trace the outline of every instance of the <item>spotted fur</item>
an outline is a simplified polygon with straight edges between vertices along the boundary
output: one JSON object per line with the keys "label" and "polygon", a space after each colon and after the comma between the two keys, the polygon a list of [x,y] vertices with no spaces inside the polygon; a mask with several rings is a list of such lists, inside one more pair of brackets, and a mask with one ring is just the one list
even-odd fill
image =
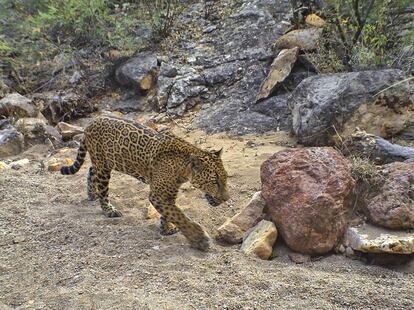
{"label": "spotted fur", "polygon": [[112,117],[101,117],[96,119],[85,129],[84,138],[79,148],[76,161],[72,166],[62,167],[61,174],[73,174],[77,172],[83,163],[87,152],[89,152],[92,164],[89,170],[87,180],[87,193],[90,200],[99,199],[103,211],[109,217],[116,217],[121,216],[121,212],[114,207],[108,199],[108,187],[111,171],[116,170],[132,176],[149,184],[150,188],[149,199],[161,215],[161,233],[166,235],[176,233],[179,229],[193,245],[199,249],[205,250],[209,247],[210,239],[208,235],[200,225],[189,218],[175,204],[178,191],[181,185],[189,180],[195,187],[205,192],[208,202],[212,205],[217,205],[225,201],[229,198],[227,190],[227,175],[221,159],[221,151],[215,152],[204,151],[171,134],[160,133],[142,125],[123,119]]}

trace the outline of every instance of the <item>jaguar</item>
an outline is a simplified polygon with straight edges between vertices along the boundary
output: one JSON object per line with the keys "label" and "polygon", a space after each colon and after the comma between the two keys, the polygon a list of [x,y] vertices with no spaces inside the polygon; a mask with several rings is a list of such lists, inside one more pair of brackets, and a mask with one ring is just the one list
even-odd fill
{"label": "jaguar", "polygon": [[102,116],[95,119],[85,128],[83,139],[79,147],[76,159],[72,166],[65,166],[61,168],[61,173],[65,175],[72,175],[79,171],[88,152],[91,160],[91,166],[88,171],[87,180],[87,195],[89,200],[99,199],[100,205],[105,215],[109,217],[121,217],[121,213],[109,200],[108,196],[111,171],[113,170],[130,175],[150,185],[149,200],[160,214],[160,229],[162,235],[170,235],[181,231],[191,245],[200,250],[207,250],[211,244],[211,239],[202,226],[188,217],[176,204],[176,200],[179,189],[183,183],[188,182],[205,193],[205,197],[210,205],[217,206],[229,199],[227,180],[228,176],[221,159],[222,149],[218,151],[211,151],[203,150],[169,132],[160,132],[138,123],[128,120],[111,116]]}

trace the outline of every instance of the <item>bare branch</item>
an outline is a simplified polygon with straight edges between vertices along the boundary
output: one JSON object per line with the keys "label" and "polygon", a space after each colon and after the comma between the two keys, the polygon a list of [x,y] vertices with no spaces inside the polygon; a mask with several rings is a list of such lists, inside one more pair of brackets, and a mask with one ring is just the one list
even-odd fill
{"label": "bare branch", "polygon": [[352,0],[353,8],[353,9],[357,23],[359,27],[362,25],[362,22],[360,14],[359,4],[359,0]]}
{"label": "bare branch", "polygon": [[[355,33],[352,41],[353,45],[355,45],[359,39],[362,32],[365,26],[367,19],[373,8],[375,1],[376,0],[371,0],[368,6],[364,16],[362,20],[361,19],[361,24],[359,24],[356,32]],[[359,15],[359,12],[358,13]]]}

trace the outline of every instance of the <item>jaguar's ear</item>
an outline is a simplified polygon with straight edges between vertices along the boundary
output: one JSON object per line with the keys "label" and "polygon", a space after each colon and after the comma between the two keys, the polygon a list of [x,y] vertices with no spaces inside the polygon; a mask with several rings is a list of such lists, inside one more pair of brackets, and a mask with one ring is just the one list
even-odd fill
{"label": "jaguar's ear", "polygon": [[194,155],[190,155],[190,162],[189,167],[193,173],[194,173],[198,172],[201,168],[201,163],[200,159],[196,156]]}
{"label": "jaguar's ear", "polygon": [[221,148],[221,149],[217,151],[213,151],[212,153],[218,157],[221,157],[223,150],[223,148]]}

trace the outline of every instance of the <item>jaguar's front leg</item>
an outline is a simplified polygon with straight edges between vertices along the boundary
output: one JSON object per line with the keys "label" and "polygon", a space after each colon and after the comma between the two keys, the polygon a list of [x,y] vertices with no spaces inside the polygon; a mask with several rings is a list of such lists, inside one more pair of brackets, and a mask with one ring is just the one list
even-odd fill
{"label": "jaguar's front leg", "polygon": [[188,239],[192,246],[200,250],[205,251],[209,249],[211,242],[211,240],[209,236],[199,224],[194,222],[185,215],[182,210],[177,207],[173,201],[165,202],[152,192],[150,195],[150,200],[153,205],[166,221],[174,224],[184,235]]}
{"label": "jaguar's front leg", "polygon": [[168,220],[164,217],[166,216],[161,216],[160,219],[160,234],[166,236],[176,234],[178,231],[179,233],[179,228],[172,223],[167,221]]}

